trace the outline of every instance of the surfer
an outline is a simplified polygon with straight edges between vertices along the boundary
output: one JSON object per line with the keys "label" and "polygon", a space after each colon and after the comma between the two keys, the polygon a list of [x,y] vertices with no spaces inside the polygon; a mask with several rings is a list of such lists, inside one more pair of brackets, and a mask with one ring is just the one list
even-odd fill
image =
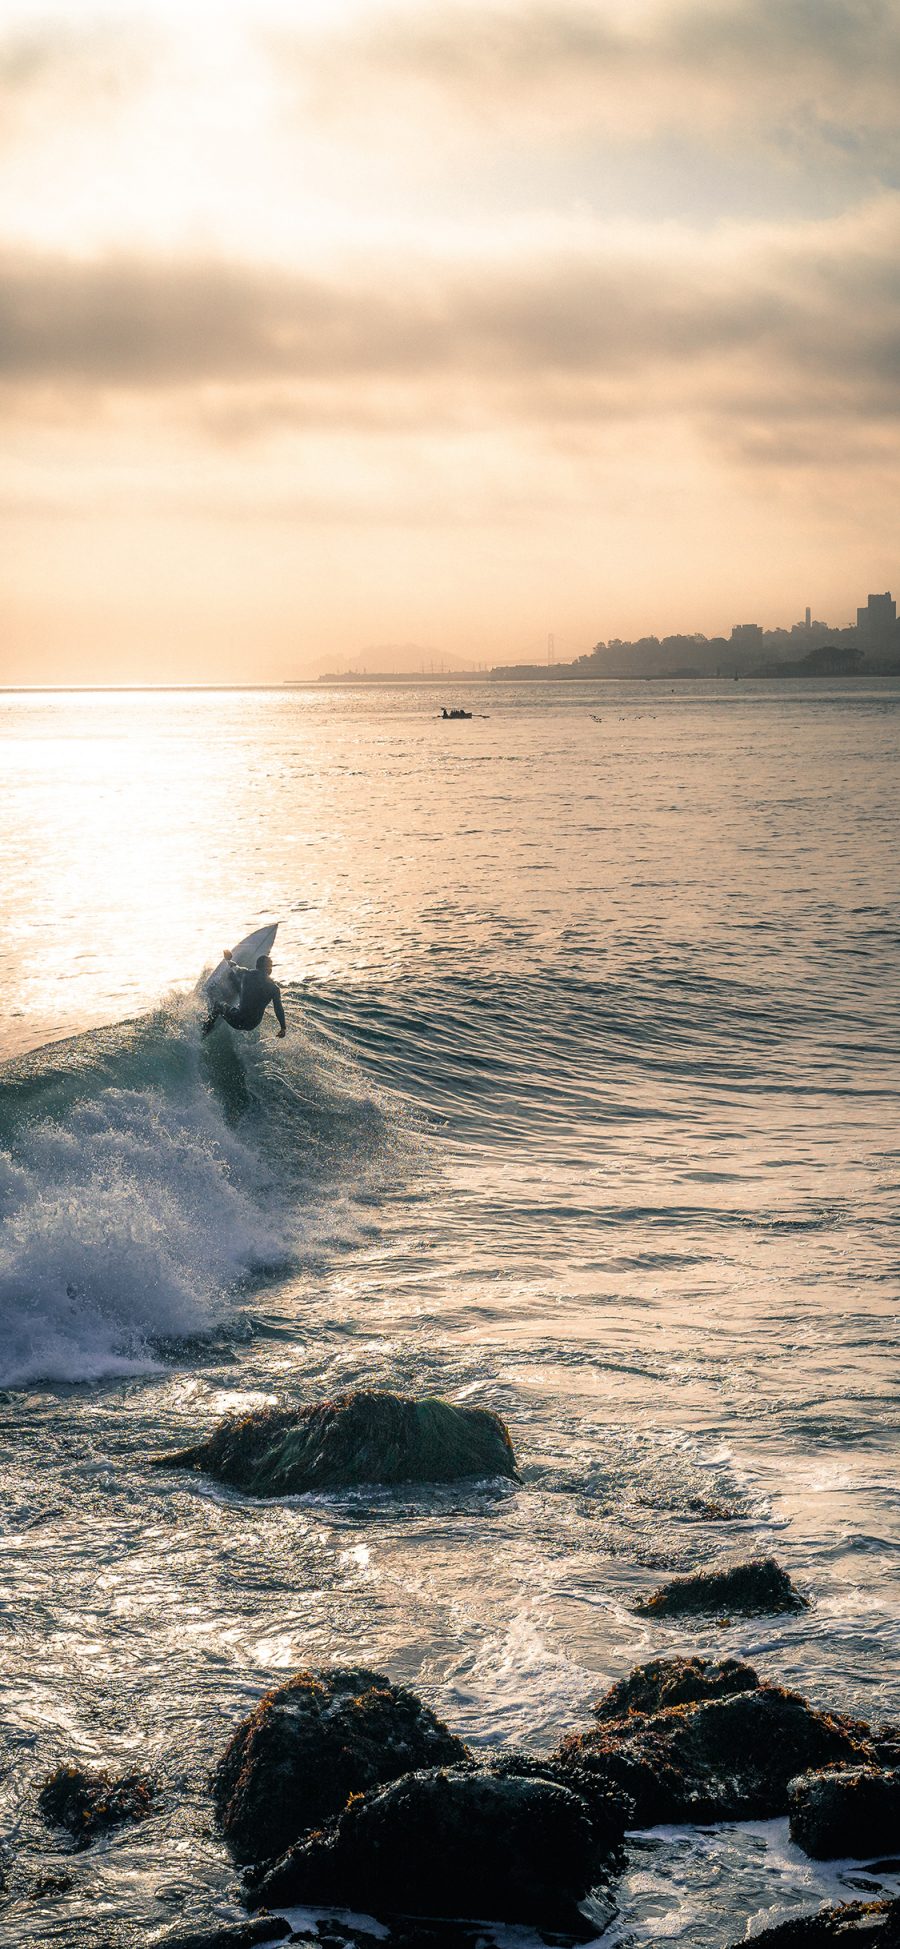
{"label": "surfer", "polygon": [[[286,1036],[286,1023],[280,988],[272,978],[272,961],[268,955],[260,955],[253,970],[244,970],[234,967],[231,972],[239,984],[238,1000],[229,1005],[219,1002],[213,1003],[202,1032],[207,1035],[221,1017],[235,1030],[248,1031],[257,1028],[261,1023],[267,1006],[271,1003],[279,1025],[277,1040]],[[225,949],[224,954],[225,961],[232,962],[232,951]]]}

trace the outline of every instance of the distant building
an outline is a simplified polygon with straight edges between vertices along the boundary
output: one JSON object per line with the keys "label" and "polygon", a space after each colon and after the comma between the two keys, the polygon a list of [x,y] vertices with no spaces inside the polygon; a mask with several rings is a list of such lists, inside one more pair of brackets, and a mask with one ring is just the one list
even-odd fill
{"label": "distant building", "polygon": [[763,644],[763,630],[761,625],[748,623],[734,626],[731,633],[731,645],[737,649],[753,651],[760,650]]}
{"label": "distant building", "polygon": [[869,594],[867,604],[857,609],[857,625],[860,641],[865,645],[882,644],[893,639],[896,633],[896,603],[889,592],[881,594]]}

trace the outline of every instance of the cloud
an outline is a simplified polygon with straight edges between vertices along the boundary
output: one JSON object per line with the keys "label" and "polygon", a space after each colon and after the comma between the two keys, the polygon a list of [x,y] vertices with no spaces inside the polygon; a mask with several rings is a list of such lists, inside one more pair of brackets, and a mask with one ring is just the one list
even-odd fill
{"label": "cloud", "polygon": [[883,197],[853,216],[780,230],[756,226],[700,238],[667,225],[654,236],[597,231],[552,247],[484,250],[466,257],[358,258],[351,269],[287,270],[257,265],[119,256],[83,261],[9,250],[0,262],[0,394],[9,412],[33,412],[43,399],[71,414],[79,400],[157,401],[219,438],[247,438],[293,424],[376,432],[501,424],[560,431],[604,421],[680,414],[714,437],[716,429],[875,424],[900,413],[900,196]]}
{"label": "cloud", "polygon": [[0,145],[31,131],[54,134],[55,125],[92,120],[100,113],[116,110],[139,89],[152,69],[156,40],[146,25],[134,21],[127,24],[99,20],[76,26],[62,17],[36,24],[13,23],[0,32]]}
{"label": "cloud", "polygon": [[624,20],[594,3],[504,0],[477,7],[466,0],[440,0],[430,8],[377,6],[330,33],[263,30],[274,64],[314,109],[361,119],[396,114],[398,91],[408,112],[419,95],[430,114],[439,102],[447,112],[479,117],[484,135],[523,115],[552,126],[563,110],[582,125],[628,138],[674,129],[731,131],[751,124],[771,128],[788,117],[787,139],[817,130],[823,139],[839,142],[851,131],[894,130],[900,69],[900,15],[893,0],[703,0],[676,0],[651,12],[633,8]]}

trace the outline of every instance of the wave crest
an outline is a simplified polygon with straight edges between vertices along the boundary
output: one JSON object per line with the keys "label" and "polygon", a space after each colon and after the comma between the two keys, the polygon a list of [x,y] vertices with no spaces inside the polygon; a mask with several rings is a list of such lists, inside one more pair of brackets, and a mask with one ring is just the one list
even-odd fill
{"label": "wave crest", "polygon": [[[255,1266],[285,1257],[284,1238],[267,1204],[271,1178],[258,1148],[231,1129],[220,1096],[203,1074],[194,1028],[157,1019],[153,1027],[124,1038],[124,1071],[136,1071],[136,1042],[142,1040],[141,1067],[149,1073],[146,1087],[121,1087],[105,1079],[116,1067],[110,1031],[94,1053],[100,1065],[92,1094],[82,1038],[70,1074],[75,1100],[64,1101],[65,1053],[49,1051],[51,1077],[32,1071],[30,1092],[35,1119],[20,1112],[10,1149],[0,1152],[0,1384],[16,1387],[36,1381],[84,1381],[155,1365],[160,1341],[203,1335],[216,1324],[225,1289]],[[172,1031],[181,1047],[173,1064]]]}

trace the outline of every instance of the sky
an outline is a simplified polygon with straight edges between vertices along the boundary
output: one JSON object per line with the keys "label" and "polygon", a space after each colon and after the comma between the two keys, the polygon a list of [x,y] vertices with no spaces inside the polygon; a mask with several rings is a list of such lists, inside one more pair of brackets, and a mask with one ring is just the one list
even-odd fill
{"label": "sky", "polygon": [[122,0],[114,7],[5,0],[0,21],[0,682],[272,682],[361,661],[369,645],[400,642],[476,663],[542,659],[551,632],[559,660],[611,637],[793,623],[804,611],[845,624],[868,593],[900,585],[897,424],[900,398],[900,10],[890,0],[330,0]]}

